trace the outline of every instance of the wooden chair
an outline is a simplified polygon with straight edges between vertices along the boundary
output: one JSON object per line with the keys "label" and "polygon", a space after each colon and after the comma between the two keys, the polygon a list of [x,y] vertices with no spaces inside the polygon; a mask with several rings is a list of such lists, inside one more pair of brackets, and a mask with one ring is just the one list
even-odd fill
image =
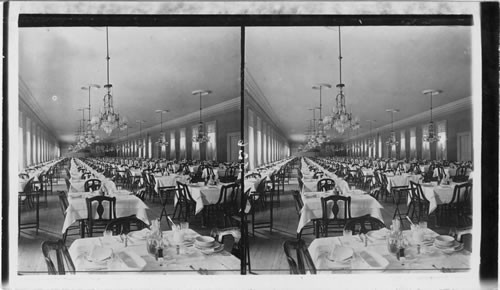
{"label": "wooden chair", "polygon": [[87,179],[91,177],[92,176],[90,172],[85,172],[81,175],[81,179]]}
{"label": "wooden chair", "polygon": [[[77,219],[78,225],[73,225],[69,226],[63,234],[63,239],[61,240],[65,243],[68,235],[78,235],[82,238],[84,236],[82,231],[84,228],[84,224],[85,220],[83,219],[79,219],[78,221]],[[61,210],[63,214],[63,218],[65,219],[66,215],[66,211],[68,206],[68,202],[66,193],[63,191],[59,191],[59,202]],[[68,233],[75,230],[79,231],[76,233]]]}
{"label": "wooden chair", "polygon": [[[22,230],[34,228],[36,231],[36,235],[38,235],[40,220],[39,214],[40,196],[42,193],[41,189],[36,187],[34,183],[34,178],[31,178],[25,186],[23,191],[18,193],[18,234],[20,234]],[[28,205],[29,209],[35,207],[35,221],[28,221],[22,222],[21,216],[22,214],[22,209],[24,205]]]}
{"label": "wooden chair", "polygon": [[[429,217],[429,202],[423,193],[422,189],[420,184],[410,181],[409,195],[410,201],[406,215],[411,218],[413,222],[427,221]],[[403,188],[401,191],[405,191]]]}
{"label": "wooden chair", "polygon": [[88,179],[84,184],[84,191],[87,192],[99,190],[101,187],[102,182],[98,179]]}
{"label": "wooden chair", "polygon": [[[300,239],[297,240],[286,240],[283,244],[283,248],[286,256],[290,271],[290,274],[307,274],[307,270],[312,274],[316,274],[317,272],[311,257],[309,253],[306,245],[304,241]],[[294,250],[296,259],[292,256]],[[305,268],[307,264],[307,269]]]}
{"label": "wooden chair", "polygon": [[446,218],[450,219],[452,214],[456,216],[457,222],[456,227],[465,226],[470,226],[472,223],[472,219],[468,217],[472,214],[471,210],[472,206],[471,200],[472,188],[472,182],[466,182],[468,183],[459,184],[455,186],[453,195],[452,199],[449,203],[445,205],[444,210],[447,215]]}
{"label": "wooden chair", "polygon": [[327,191],[335,189],[335,182],[333,179],[329,178],[323,178],[317,182],[317,191]]}
{"label": "wooden chair", "polygon": [[[297,215],[298,220],[300,220],[301,212],[302,209],[304,205],[299,191],[292,191],[292,194],[295,201],[295,207]],[[312,229],[312,233],[306,233],[309,234],[316,235],[315,231],[316,227],[316,223],[318,222],[318,219],[313,219],[311,224],[305,225],[297,235],[297,238],[300,239],[303,234],[303,231]]]}
{"label": "wooden chair", "polygon": [[365,234],[370,231],[374,230],[378,230],[386,227],[384,223],[378,219],[370,216],[371,215],[366,215],[361,217],[353,218],[347,221],[344,227],[344,229],[351,230],[353,235],[356,235],[361,233]]}
{"label": "wooden chair", "polygon": [[[56,241],[44,241],[41,246],[44,257],[49,275],[64,275],[68,272],[75,275],[75,267],[72,260],[67,248],[62,240],[58,240]],[[55,252],[57,263],[57,270],[55,267],[53,261],[52,263],[51,254],[54,250]]]}
{"label": "wooden chair", "polygon": [[127,234],[132,231],[137,231],[141,230],[145,228],[150,229],[149,225],[148,225],[143,221],[139,219],[134,215],[129,216],[117,218],[113,220],[106,225],[105,231],[111,230],[114,235]]}
{"label": "wooden chair", "polygon": [[189,187],[185,184],[181,182],[177,181],[177,186],[181,189],[176,192],[180,195],[178,196],[177,197],[177,203],[173,216],[175,217],[175,214],[177,209],[177,205],[179,206],[179,214],[177,218],[180,220],[182,215],[182,210],[184,207],[184,220],[187,222],[192,212],[194,216],[194,212],[196,207],[196,203],[194,199],[192,197],[189,190]]}
{"label": "wooden chair", "polygon": [[468,168],[464,166],[461,166],[457,168],[455,176],[452,179],[453,181],[458,183],[459,182],[465,182],[469,179],[467,175],[467,170]]}
{"label": "wooden chair", "polygon": [[[322,232],[324,237],[328,237],[329,229],[330,225],[334,226],[332,227],[330,232],[342,232],[346,222],[351,218],[351,196],[332,195],[330,196],[321,198],[322,212],[322,217],[320,222],[316,224],[316,237],[319,238],[319,226],[323,227],[322,228]],[[340,204],[342,204],[342,209],[343,213],[341,216],[341,209]],[[333,217],[329,216],[333,215]]]}
{"label": "wooden chair", "polygon": [[[94,196],[96,197],[86,198],[87,210],[87,218],[86,225],[89,237],[92,237],[95,230],[104,230],[109,222],[116,219],[116,198],[107,196]],[[108,202],[108,218],[104,218],[105,209],[103,203]],[[93,203],[97,203],[96,210],[98,217],[97,219],[94,218]]]}
{"label": "wooden chair", "polygon": [[245,176],[245,180],[246,179],[254,178],[259,179],[261,178],[261,174],[257,172],[252,172],[254,173],[250,173]]}

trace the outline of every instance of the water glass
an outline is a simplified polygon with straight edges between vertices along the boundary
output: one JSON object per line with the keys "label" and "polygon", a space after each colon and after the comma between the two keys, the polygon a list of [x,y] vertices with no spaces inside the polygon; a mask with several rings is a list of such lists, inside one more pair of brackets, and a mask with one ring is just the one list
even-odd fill
{"label": "water glass", "polygon": [[184,232],[186,232],[189,228],[189,222],[180,222],[180,230]]}
{"label": "water glass", "polygon": [[425,221],[420,221],[418,225],[420,229],[425,231],[427,228],[427,222]]}
{"label": "water glass", "polygon": [[343,236],[346,237],[352,237],[352,231],[347,229],[344,229],[343,232]]}

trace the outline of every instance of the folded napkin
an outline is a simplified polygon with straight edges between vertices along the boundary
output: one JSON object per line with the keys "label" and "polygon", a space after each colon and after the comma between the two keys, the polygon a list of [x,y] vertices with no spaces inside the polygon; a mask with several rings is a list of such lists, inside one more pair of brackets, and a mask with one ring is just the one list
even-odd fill
{"label": "folded napkin", "polygon": [[96,245],[95,244],[88,256],[88,260],[92,262],[101,262],[111,258],[112,254],[112,252],[111,248],[103,247]]}
{"label": "folded napkin", "polygon": [[138,239],[146,239],[147,235],[151,232],[149,229],[145,228],[139,231],[133,231],[128,234],[128,237]]}

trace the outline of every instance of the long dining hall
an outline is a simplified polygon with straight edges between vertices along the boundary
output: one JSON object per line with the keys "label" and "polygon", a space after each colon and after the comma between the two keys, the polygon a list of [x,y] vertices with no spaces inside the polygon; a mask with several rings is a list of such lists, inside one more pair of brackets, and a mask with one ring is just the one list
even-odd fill
{"label": "long dining hall", "polygon": [[477,136],[475,120],[477,93],[473,80],[476,45],[471,17],[462,16],[430,23],[428,18],[398,23],[348,25],[341,21],[312,22],[305,25],[205,25],[162,25],[161,18],[126,26],[112,20],[109,25],[37,25],[19,25],[19,70],[16,199],[10,198],[11,207],[17,203],[16,227],[9,232],[17,236],[16,273],[23,276],[70,275],[90,277],[143,274],[156,276],[175,275],[326,275],[419,274],[462,277],[477,267],[478,235],[474,203],[480,202],[480,168],[474,148]]}

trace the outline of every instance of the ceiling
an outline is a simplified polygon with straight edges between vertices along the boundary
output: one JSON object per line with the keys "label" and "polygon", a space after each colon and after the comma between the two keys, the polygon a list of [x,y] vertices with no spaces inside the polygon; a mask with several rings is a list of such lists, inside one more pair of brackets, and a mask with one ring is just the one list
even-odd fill
{"label": "ceiling", "polygon": [[[365,120],[378,120],[373,129],[390,123],[391,117],[385,110],[389,108],[400,109],[400,113],[395,114],[395,120],[406,118],[429,109],[429,98],[422,95],[424,89],[441,89],[443,93],[433,98],[433,106],[439,106],[460,99],[471,96],[471,27],[380,26],[376,27],[341,27],[342,53],[342,81],[345,85],[346,104],[361,121],[360,134],[369,130],[369,124]],[[313,115],[308,109],[320,105],[319,91],[311,89],[313,85],[319,83],[330,83],[333,89],[322,90],[323,116],[331,112],[335,97],[338,91],[334,86],[339,83],[338,40],[338,27],[248,27],[246,31],[246,66],[279,119],[280,126],[292,142],[305,142],[305,132]],[[336,136],[333,140],[339,140],[343,137]],[[333,136],[333,130],[328,135]]]}
{"label": "ceiling", "polygon": [[[147,122],[142,126],[147,127],[159,124],[159,116],[153,112],[157,109],[169,109],[166,120],[174,119],[199,110],[199,100],[190,93],[197,89],[209,89],[214,92],[203,100],[203,106],[210,106],[239,96],[240,42],[240,27],[153,27],[110,27],[109,31],[110,51],[110,80],[112,84],[115,105],[134,127],[130,132],[138,131],[136,120],[141,119]],[[360,134],[369,130],[368,119],[378,120],[374,128],[390,123],[390,115],[384,111],[388,108],[397,108],[396,121],[429,109],[429,99],[420,93],[425,89],[441,89],[443,93],[434,98],[434,107],[471,96],[471,27],[380,26],[374,27],[358,26],[354,27],[342,27],[342,80],[345,85],[346,104],[361,121]],[[312,112],[307,109],[319,105],[319,92],[310,88],[317,83],[330,83],[333,87],[329,90],[323,90],[323,116],[331,111],[339,80],[338,47],[338,27],[246,27],[246,66],[270,105],[282,130],[292,142],[303,142]],[[76,109],[88,106],[88,92],[80,88],[92,82],[102,87],[91,92],[92,116],[102,106],[103,86],[106,82],[106,56],[105,27],[53,27],[47,28],[20,28],[19,33],[20,44],[19,65],[20,75],[45,113],[58,138],[64,142],[72,142],[82,116]]]}
{"label": "ceiling", "polygon": [[[144,27],[109,27],[110,68],[110,82],[113,86],[114,103],[120,114],[126,117],[131,125],[130,133],[140,130],[135,121],[141,119],[146,121],[142,128],[160,124],[159,114],[153,113],[157,109],[169,109],[169,113],[163,117],[164,121],[174,119],[199,110],[199,98],[190,94],[193,90],[208,89],[214,92],[203,99],[203,107],[214,105],[239,96],[240,44],[240,27],[205,28],[201,27],[180,28]],[[54,27],[49,28],[19,28],[20,51],[19,58],[19,73],[54,129],[57,138],[64,142],[73,142],[82,114],[76,109],[88,106],[88,92],[80,88],[89,84],[99,84],[101,89],[92,89],[91,94],[92,115],[96,115],[103,102],[102,99],[105,93],[103,86],[106,82],[106,29],[102,27]],[[104,133],[100,133],[101,137],[106,137]]]}

